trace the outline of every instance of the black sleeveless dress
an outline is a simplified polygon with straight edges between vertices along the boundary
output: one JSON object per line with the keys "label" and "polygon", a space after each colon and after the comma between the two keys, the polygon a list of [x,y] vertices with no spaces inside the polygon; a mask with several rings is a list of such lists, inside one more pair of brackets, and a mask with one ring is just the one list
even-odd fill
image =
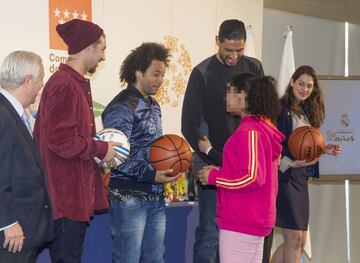
{"label": "black sleeveless dress", "polygon": [[[309,204],[308,181],[308,177],[311,176],[318,177],[318,164],[316,165],[305,168],[301,167],[297,168],[288,168],[282,172],[279,168],[278,179],[278,194],[276,207],[277,209],[277,213],[276,226],[288,229],[304,231],[308,229],[309,219]],[[292,158],[287,147],[288,138],[293,130],[298,127],[305,125],[310,125],[306,117],[302,116],[298,117],[292,114],[284,102],[282,100],[282,107],[278,122],[278,129],[287,137],[283,143],[283,157]]]}
{"label": "black sleeveless dress", "polygon": [[295,230],[299,230],[304,231],[308,229],[309,217],[309,202],[308,185],[307,181],[308,179],[307,175],[306,168],[288,168],[285,173],[279,172],[279,176],[278,180],[279,184],[279,188],[277,200],[277,213],[276,226],[283,228]]}

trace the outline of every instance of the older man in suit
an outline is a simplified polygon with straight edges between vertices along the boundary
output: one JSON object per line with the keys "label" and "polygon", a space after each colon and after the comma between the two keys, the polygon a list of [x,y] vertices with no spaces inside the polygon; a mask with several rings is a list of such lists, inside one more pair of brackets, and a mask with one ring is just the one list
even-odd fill
{"label": "older man in suit", "polygon": [[2,244],[0,251],[0,262],[19,262],[24,263],[35,262],[38,248],[46,241],[51,241],[53,233],[52,220],[49,198],[46,187],[43,166],[38,149],[33,138],[27,115],[24,109],[34,102],[38,93],[43,86],[44,70],[41,58],[35,53],[24,51],[15,51],[6,57],[0,69],[0,174],[0,244]]}

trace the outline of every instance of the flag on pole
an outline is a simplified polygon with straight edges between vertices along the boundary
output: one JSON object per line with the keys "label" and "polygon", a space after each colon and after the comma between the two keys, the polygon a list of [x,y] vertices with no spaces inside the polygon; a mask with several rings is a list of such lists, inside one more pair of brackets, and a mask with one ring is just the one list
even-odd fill
{"label": "flag on pole", "polygon": [[295,67],[294,54],[292,37],[293,35],[293,27],[289,25],[287,30],[284,34],[285,39],[285,43],[282,55],[278,83],[278,87],[279,95],[280,97],[284,95],[287,86],[291,77],[295,70]]}
{"label": "flag on pole", "polygon": [[255,54],[255,49],[254,38],[252,32],[252,26],[250,25],[248,25],[246,29],[246,33],[247,37],[244,50],[244,55],[251,57],[256,57]]}

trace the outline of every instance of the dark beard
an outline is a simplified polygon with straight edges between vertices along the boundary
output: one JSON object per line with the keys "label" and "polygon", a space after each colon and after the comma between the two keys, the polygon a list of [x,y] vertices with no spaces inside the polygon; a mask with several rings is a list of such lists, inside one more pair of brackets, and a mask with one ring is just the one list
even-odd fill
{"label": "dark beard", "polygon": [[96,64],[95,66],[89,69],[88,72],[90,74],[94,74],[96,72],[97,66]]}

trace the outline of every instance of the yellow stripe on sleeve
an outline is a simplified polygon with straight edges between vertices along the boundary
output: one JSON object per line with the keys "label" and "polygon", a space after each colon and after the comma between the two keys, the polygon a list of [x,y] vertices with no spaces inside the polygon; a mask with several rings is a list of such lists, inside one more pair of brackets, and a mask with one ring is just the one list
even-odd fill
{"label": "yellow stripe on sleeve", "polygon": [[216,184],[225,188],[231,189],[235,189],[242,188],[250,184],[256,180],[256,174],[258,166],[258,155],[257,151],[258,147],[258,135],[256,131],[250,131],[248,134],[248,168],[249,174],[247,174],[237,179],[230,179],[219,177],[216,180]]}

